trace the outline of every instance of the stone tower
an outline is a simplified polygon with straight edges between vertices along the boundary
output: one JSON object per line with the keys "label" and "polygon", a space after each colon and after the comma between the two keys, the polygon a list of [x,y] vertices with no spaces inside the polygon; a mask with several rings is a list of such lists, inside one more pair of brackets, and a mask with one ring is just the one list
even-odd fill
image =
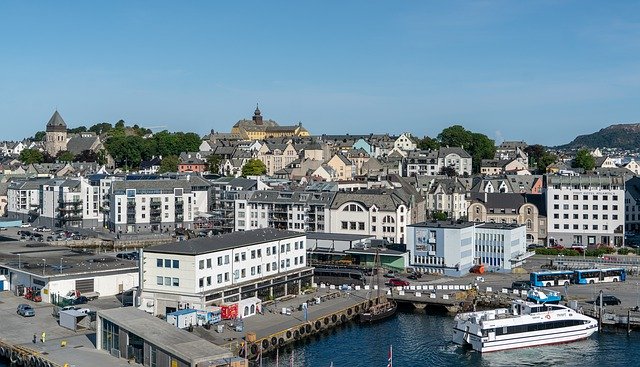
{"label": "stone tower", "polygon": [[60,115],[56,109],[46,126],[46,134],[45,149],[48,154],[55,157],[59,152],[67,150],[67,128],[66,124]]}

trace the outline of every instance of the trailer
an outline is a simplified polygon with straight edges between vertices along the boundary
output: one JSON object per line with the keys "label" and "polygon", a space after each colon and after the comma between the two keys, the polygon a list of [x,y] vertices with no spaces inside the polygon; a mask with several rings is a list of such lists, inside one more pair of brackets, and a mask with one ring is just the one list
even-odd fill
{"label": "trailer", "polygon": [[179,328],[184,329],[198,324],[197,315],[198,310],[192,309],[183,309],[167,314],[166,317],[167,322]]}

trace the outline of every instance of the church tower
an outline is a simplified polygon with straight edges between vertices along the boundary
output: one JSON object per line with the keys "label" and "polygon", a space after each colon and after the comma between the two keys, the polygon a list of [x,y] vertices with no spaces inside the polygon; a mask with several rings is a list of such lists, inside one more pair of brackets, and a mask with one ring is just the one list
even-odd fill
{"label": "church tower", "polygon": [[46,126],[46,134],[45,149],[48,154],[54,157],[61,151],[67,150],[67,126],[57,110],[56,110],[50,119]]}

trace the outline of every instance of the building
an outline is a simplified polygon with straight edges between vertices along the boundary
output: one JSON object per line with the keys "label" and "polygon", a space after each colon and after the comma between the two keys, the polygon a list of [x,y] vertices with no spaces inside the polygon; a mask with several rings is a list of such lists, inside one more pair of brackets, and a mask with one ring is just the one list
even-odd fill
{"label": "building", "polygon": [[306,137],[310,136],[309,132],[300,123],[296,125],[286,126],[281,126],[276,122],[272,120],[264,120],[258,107],[258,105],[251,120],[243,119],[234,124],[231,130],[232,135],[240,137],[240,139],[257,140],[263,140],[267,138],[290,137]]}
{"label": "building", "polygon": [[197,208],[196,194],[192,189],[191,183],[187,180],[180,179],[176,180],[134,180],[116,181],[112,183],[109,196],[108,227],[111,231],[123,233],[139,232],[168,231],[178,228],[191,229]]}
{"label": "building", "polygon": [[266,173],[268,176],[272,176],[278,171],[286,167],[294,161],[298,159],[298,154],[293,144],[289,143],[280,144],[274,143],[264,143],[258,151],[256,158],[260,160],[265,164],[266,169]]}
{"label": "building", "polygon": [[441,274],[451,276],[462,276],[468,273],[473,266],[483,264],[487,271],[509,271],[514,268],[520,266],[528,254],[526,250],[526,231],[524,226],[515,224],[486,223],[434,221],[407,226],[407,249],[410,253],[410,266],[421,272]]}
{"label": "building", "polygon": [[327,232],[363,235],[372,235],[379,239],[384,239],[393,243],[405,243],[406,226],[417,222],[423,221],[425,217],[425,205],[424,200],[414,188],[405,191],[406,187],[394,189],[368,189],[349,192],[340,192],[336,193],[330,207]]}
{"label": "building", "polygon": [[528,145],[525,141],[503,141],[500,145],[496,147],[496,151],[494,157],[495,160],[506,160],[510,161],[515,160],[525,165],[525,169],[528,168],[528,155],[525,151]]}
{"label": "building", "polygon": [[547,177],[546,194],[547,219],[548,225],[548,243],[568,247],[574,244],[593,245],[622,246],[624,237],[625,219],[625,185],[623,177],[590,175],[576,176],[559,176],[551,175]]}
{"label": "building", "polygon": [[178,166],[178,172],[182,173],[185,172],[193,172],[202,173],[208,171],[208,164],[206,158],[202,156],[200,152],[184,152],[180,154]]}
{"label": "building", "polygon": [[67,150],[67,125],[56,109],[46,126],[45,143],[45,151],[51,156],[55,157],[59,152]]}
{"label": "building", "polygon": [[426,207],[427,213],[431,218],[437,213],[442,213],[446,214],[448,219],[456,220],[466,218],[469,202],[466,188],[458,177],[434,176],[419,176],[412,179],[416,188],[426,200]]}
{"label": "building", "polygon": [[328,231],[327,222],[330,207],[335,195],[333,192],[288,191],[262,190],[253,192],[251,196],[245,200],[238,199],[235,203],[235,230],[239,231],[263,228],[271,228],[303,232],[321,232]]}
{"label": "building", "polygon": [[483,222],[489,223],[516,224],[524,225],[526,228],[526,239],[528,244],[546,244],[547,234],[547,220],[545,214],[545,202],[541,195],[513,193],[474,193],[471,197],[471,202],[468,208],[468,213],[467,217],[469,221],[478,223]]}
{"label": "building", "polygon": [[636,233],[640,232],[640,177],[634,177],[625,182],[625,232]]}
{"label": "building", "polygon": [[408,152],[407,156],[404,161],[404,172],[403,176],[407,177],[427,175],[432,176],[440,174],[445,167],[452,168],[457,175],[464,176],[472,174],[472,158],[463,148],[455,147],[440,147],[437,151],[427,150],[419,150]]}
{"label": "building", "polygon": [[232,361],[240,359],[233,357],[231,352],[198,336],[178,328],[158,318],[132,307],[98,310],[96,320],[96,348],[108,352],[113,356],[131,360],[146,367],[212,367],[223,366],[246,367],[247,365],[238,361],[234,363]]}
{"label": "building", "polygon": [[39,180],[12,181],[7,188],[7,214],[9,218],[15,219],[19,219],[26,223],[35,220],[38,216],[41,203],[41,198],[40,194],[41,190],[41,185],[48,180],[39,179]]}
{"label": "building", "polygon": [[313,269],[306,266],[306,237],[304,233],[266,229],[236,232],[216,236],[154,246],[145,249],[143,256],[143,281],[141,303],[147,312],[151,312],[155,315],[165,315],[179,309],[188,308],[204,309],[208,306],[235,302],[254,297],[264,300],[281,297],[290,294],[296,295],[312,283]]}
{"label": "building", "polygon": [[96,292],[102,296],[113,296],[138,286],[139,282],[138,264],[134,261],[118,258],[113,255],[97,254],[76,251],[62,247],[55,250],[33,252],[24,242],[5,243],[0,254],[0,275],[5,275],[8,281],[6,289],[21,295],[27,287],[41,294],[43,302],[56,304],[60,304],[64,302],[63,298],[71,291],[77,291],[81,293]]}

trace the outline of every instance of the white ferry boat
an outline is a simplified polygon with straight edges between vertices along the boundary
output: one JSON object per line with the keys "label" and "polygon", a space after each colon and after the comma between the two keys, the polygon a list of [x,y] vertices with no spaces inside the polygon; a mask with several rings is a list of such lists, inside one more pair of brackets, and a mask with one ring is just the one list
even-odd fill
{"label": "white ferry boat", "polygon": [[470,346],[475,350],[481,352],[489,352],[551,344],[565,343],[587,338],[597,330],[597,321],[574,310],[565,306],[559,305],[536,304],[522,300],[516,300],[512,302],[511,309],[502,308],[493,310],[458,314],[455,318],[453,341],[458,344]]}

